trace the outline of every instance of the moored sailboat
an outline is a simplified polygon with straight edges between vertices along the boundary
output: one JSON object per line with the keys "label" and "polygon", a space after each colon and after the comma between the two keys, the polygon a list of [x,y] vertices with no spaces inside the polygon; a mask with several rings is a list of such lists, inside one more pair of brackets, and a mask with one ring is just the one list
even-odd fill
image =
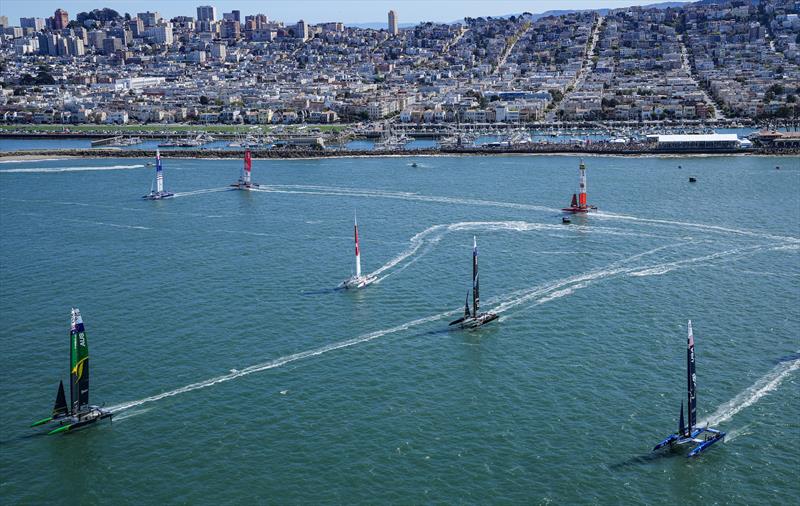
{"label": "moored sailboat", "polygon": [[688,426],[685,422],[683,401],[681,403],[678,432],[669,436],[654,447],[653,451],[666,447],[672,448],[677,445],[690,444],[698,444],[690,451],[687,456],[692,457],[696,456],[718,441],[724,440],[725,432],[709,427],[701,428],[697,427],[696,390],[695,356],[694,351],[694,340],[691,319],[688,323],[687,356]]}
{"label": "moored sailboat", "polygon": [[338,288],[352,289],[363,288],[376,281],[377,277],[369,274],[362,275],[361,266],[360,251],[358,231],[357,217],[354,216],[354,230],[355,252],[355,265],[356,269],[354,275],[341,283]]}
{"label": "moored sailboat", "polygon": [[473,300],[473,308],[471,314],[469,306],[469,291],[467,291],[467,298],[465,302],[465,312],[464,316],[450,323],[449,325],[459,325],[461,329],[470,328],[476,328],[497,319],[499,315],[489,312],[479,313],[479,287],[478,264],[478,255],[477,242],[475,237],[473,237],[473,284],[472,288]]}
{"label": "moored sailboat", "polygon": [[589,205],[587,202],[586,168],[582,160],[581,161],[579,167],[579,190],[577,194],[573,194],[570,206],[562,209],[562,211],[572,213],[587,213],[590,211],[597,210],[597,206]]}
{"label": "moored sailboat", "polygon": [[244,157],[244,163],[240,177],[238,181],[230,186],[242,190],[248,190],[252,188],[258,188],[260,185],[256,183],[252,182],[251,176],[252,162],[251,154],[249,149],[246,149]]}
{"label": "moored sailboat", "polygon": [[89,363],[88,342],[80,311],[74,307],[71,312],[70,350],[70,404],[66,402],[63,380],[60,382],[54,407],[51,416],[33,423],[31,427],[54,423],[60,425],[56,428],[51,430],[47,434],[53,434],[73,430],[113,416],[110,411],[94,405],[89,405]]}
{"label": "moored sailboat", "polygon": [[149,200],[158,200],[174,196],[173,193],[164,191],[163,176],[163,170],[159,150],[157,150],[156,155],[155,186],[155,190],[151,183],[151,190],[149,194],[143,196],[142,198]]}

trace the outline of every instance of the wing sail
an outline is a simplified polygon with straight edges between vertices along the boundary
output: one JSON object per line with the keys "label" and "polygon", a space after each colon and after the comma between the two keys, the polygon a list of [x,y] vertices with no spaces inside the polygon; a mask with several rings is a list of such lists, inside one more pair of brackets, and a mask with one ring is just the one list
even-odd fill
{"label": "wing sail", "polygon": [[77,308],[73,308],[70,336],[71,340],[71,402],[72,412],[76,413],[89,404],[89,359],[88,342],[80,312]]}

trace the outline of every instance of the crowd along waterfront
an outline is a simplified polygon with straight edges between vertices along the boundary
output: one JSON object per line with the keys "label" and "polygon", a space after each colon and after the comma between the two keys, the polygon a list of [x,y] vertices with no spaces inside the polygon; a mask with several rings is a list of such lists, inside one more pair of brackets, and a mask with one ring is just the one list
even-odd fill
{"label": "crowd along waterfront", "polygon": [[[3,425],[0,494],[3,503],[39,503],[67,496],[78,502],[385,502],[650,503],[789,503],[800,493],[794,446],[785,442],[797,440],[800,303],[799,165],[789,157],[585,157],[594,212],[575,215],[568,226],[560,218],[577,186],[579,158],[572,156],[441,157],[252,160],[257,189],[229,191],[242,171],[242,160],[165,159],[163,168],[172,199],[143,201],[153,176],[153,158],[4,161],[0,166],[0,314],[8,347],[0,366],[13,381],[0,381]],[[105,401],[114,421],[61,437],[33,437],[27,424],[48,407],[65,369],[70,307],[79,307],[92,338],[92,402]],[[693,320],[698,358],[698,427],[712,426],[728,433],[724,441],[692,462],[679,453],[651,453],[652,445],[675,427],[676,408],[686,396],[686,321]],[[476,331],[451,331],[447,324],[462,314],[474,236],[480,236],[482,308],[500,319]],[[363,272],[377,279],[365,290],[335,290],[353,268],[353,211],[357,211],[360,245],[368,255]]]}

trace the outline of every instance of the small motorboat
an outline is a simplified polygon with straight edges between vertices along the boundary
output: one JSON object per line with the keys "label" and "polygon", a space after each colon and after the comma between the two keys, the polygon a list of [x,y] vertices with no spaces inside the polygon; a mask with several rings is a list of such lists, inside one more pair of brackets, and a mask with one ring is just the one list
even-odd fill
{"label": "small motorboat", "polygon": [[563,217],[562,218],[562,224],[571,224],[571,220],[570,217],[566,216],[565,216]]}
{"label": "small motorboat", "polygon": [[695,177],[689,177],[689,181],[690,183],[694,183],[698,181],[697,180]]}

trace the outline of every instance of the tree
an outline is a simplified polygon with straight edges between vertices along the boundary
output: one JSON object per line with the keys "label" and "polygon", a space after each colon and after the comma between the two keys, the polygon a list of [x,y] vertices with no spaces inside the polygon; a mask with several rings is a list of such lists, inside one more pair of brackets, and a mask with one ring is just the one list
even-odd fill
{"label": "tree", "polygon": [[201,96],[199,100],[201,105],[208,105],[209,103],[209,99],[207,96],[203,95],[204,96]]}

